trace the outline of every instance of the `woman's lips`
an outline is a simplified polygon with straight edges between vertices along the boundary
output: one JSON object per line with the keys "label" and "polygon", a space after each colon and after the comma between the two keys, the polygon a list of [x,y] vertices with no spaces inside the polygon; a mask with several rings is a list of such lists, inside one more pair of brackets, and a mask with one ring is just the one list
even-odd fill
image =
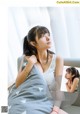
{"label": "woman's lips", "polygon": [[51,44],[51,42],[46,43],[49,44]]}

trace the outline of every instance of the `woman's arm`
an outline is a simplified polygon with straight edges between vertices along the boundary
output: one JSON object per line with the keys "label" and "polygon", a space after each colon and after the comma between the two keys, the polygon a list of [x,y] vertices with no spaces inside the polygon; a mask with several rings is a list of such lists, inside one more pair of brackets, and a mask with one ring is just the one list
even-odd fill
{"label": "woman's arm", "polygon": [[62,58],[59,56],[57,56],[56,58],[56,62],[55,75],[56,77],[61,76],[62,76],[63,71],[63,67],[64,63]]}
{"label": "woman's arm", "polygon": [[79,82],[79,78],[75,78],[70,88],[67,83],[66,85],[67,91],[70,92],[74,92],[75,91],[77,86]]}
{"label": "woman's arm", "polygon": [[33,55],[30,57],[26,57],[26,58],[28,62],[24,69],[22,71],[22,67],[23,61],[21,61],[21,66],[18,74],[16,79],[16,83],[15,84],[17,88],[20,84],[22,84],[26,79],[26,78],[31,70],[33,66],[37,61],[36,57],[37,56]]}
{"label": "woman's arm", "polygon": [[54,113],[59,112],[59,108],[62,100],[64,96],[63,92],[60,91],[61,83],[63,70],[63,63],[64,65],[63,59],[59,56],[57,56],[56,59],[56,64],[55,73],[56,87],[56,92],[55,90],[56,94],[56,98],[55,103],[53,108],[53,112],[50,114],[56,114]]}
{"label": "woman's arm", "polygon": [[56,63],[55,74],[56,88],[56,100],[55,105],[60,106],[61,102],[64,97],[63,96],[63,92],[61,90],[60,92],[62,79],[63,69],[64,64],[63,59],[59,56],[57,56],[56,59]]}

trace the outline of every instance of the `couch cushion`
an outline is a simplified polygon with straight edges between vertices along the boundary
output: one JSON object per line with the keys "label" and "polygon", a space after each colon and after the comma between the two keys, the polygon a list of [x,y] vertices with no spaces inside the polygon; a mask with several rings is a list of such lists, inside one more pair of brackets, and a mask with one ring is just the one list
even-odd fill
{"label": "couch cushion", "polygon": [[66,106],[62,109],[65,111],[70,114],[80,114],[80,107],[76,106],[72,106],[68,105],[69,106]]}

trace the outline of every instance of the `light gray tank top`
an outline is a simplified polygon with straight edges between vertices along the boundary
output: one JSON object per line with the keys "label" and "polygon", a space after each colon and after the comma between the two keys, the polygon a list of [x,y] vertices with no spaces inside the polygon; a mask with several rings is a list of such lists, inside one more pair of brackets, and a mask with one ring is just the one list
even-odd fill
{"label": "light gray tank top", "polygon": [[[52,60],[52,61],[47,71],[45,72],[44,73],[44,77],[48,85],[50,91],[53,97],[54,96],[56,95],[54,95],[53,95],[53,91],[55,91],[55,76],[54,78],[55,74],[56,58],[56,55],[54,53]],[[55,92],[54,93],[55,94]]]}

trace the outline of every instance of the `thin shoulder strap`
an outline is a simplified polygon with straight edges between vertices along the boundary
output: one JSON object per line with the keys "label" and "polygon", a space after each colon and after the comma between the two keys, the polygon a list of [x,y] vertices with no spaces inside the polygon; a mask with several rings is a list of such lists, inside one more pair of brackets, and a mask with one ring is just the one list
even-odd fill
{"label": "thin shoulder strap", "polygon": [[56,63],[56,54],[53,54],[52,63],[53,67],[54,65],[54,69],[55,71]]}

